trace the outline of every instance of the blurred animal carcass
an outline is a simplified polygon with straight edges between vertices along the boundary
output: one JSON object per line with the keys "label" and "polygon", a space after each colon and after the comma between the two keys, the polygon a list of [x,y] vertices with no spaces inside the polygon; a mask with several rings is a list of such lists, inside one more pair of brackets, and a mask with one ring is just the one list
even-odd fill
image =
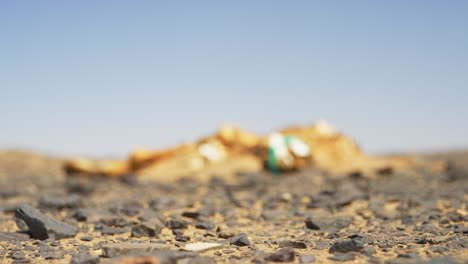
{"label": "blurred animal carcass", "polygon": [[213,176],[228,177],[238,172],[257,172],[265,169],[277,173],[302,169],[310,166],[331,174],[362,173],[391,170],[410,166],[412,161],[402,158],[386,158],[372,157],[364,154],[355,142],[337,131],[327,123],[322,120],[313,125],[303,127],[299,126],[289,127],[264,136],[255,134],[236,127],[227,125],[223,126],[214,134],[196,141],[179,145],[168,149],[157,151],[145,149],[137,149],[132,152],[127,160],[93,160],[78,158],[65,161],[64,168],[67,175],[82,175],[101,176],[115,178],[130,174],[136,175],[142,179],[164,181],[174,181],[186,177],[207,181]]}

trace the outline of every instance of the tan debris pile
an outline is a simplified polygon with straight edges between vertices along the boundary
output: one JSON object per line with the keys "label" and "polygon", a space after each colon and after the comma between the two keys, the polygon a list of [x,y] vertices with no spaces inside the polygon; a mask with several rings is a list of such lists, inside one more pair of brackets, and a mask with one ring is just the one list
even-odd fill
{"label": "tan debris pile", "polygon": [[411,162],[407,159],[401,158],[377,158],[366,156],[351,139],[339,133],[329,125],[322,121],[312,126],[304,127],[291,127],[278,131],[266,136],[260,136],[232,126],[222,126],[216,134],[202,139],[196,142],[183,144],[166,150],[154,151],[143,149],[136,149],[130,156],[128,160],[114,160],[96,161],[85,159],[74,159],[66,161],[64,165],[65,172],[69,175],[99,175],[116,178],[131,173],[145,179],[153,179],[167,181],[175,180],[185,177],[196,177],[201,180],[206,180],[215,175],[221,176],[228,175],[241,171],[246,172],[268,169],[278,173],[282,171],[297,170],[308,166],[312,166],[332,174],[338,174],[354,172],[364,173],[387,169],[396,169],[410,166]]}

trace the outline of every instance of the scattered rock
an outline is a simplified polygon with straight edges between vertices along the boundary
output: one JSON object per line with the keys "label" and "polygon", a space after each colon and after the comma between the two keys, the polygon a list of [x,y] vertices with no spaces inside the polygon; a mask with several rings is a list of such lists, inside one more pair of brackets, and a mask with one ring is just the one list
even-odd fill
{"label": "scattered rock", "polygon": [[165,244],[151,243],[139,243],[121,242],[123,243],[106,244],[102,246],[103,253],[105,257],[112,257],[129,254],[133,254],[148,253],[157,251],[166,250],[170,248],[170,246]]}
{"label": "scattered rock", "polygon": [[76,219],[78,221],[85,221],[89,223],[106,222],[113,222],[118,221],[119,217],[105,210],[94,208],[82,208],[84,209],[79,209],[75,211],[72,213],[72,217]]}
{"label": "scattered rock", "polygon": [[347,252],[349,253],[338,253],[328,258],[331,260],[338,261],[347,261],[354,260],[356,255],[352,252]]}
{"label": "scattered rock", "polygon": [[337,216],[333,217],[321,216],[312,216],[314,217],[309,217],[305,222],[307,228],[314,230],[322,230],[330,232],[335,232],[347,227],[351,224],[354,218],[351,216]]}
{"label": "scattered rock", "polygon": [[175,237],[175,240],[181,242],[186,242],[190,241],[190,237],[185,235],[182,234],[184,233],[177,233]]}
{"label": "scattered rock", "polygon": [[124,200],[122,201],[114,201],[110,203],[109,209],[112,213],[121,214],[132,217],[133,216],[135,216],[140,213],[140,212],[143,208],[143,206],[139,201],[135,200]]}
{"label": "scattered rock", "polygon": [[278,244],[279,247],[288,247],[300,249],[304,249],[308,247],[307,246],[304,242],[293,241],[285,240],[284,241],[280,241]]}
{"label": "scattered rock", "polygon": [[149,201],[149,205],[152,209],[156,210],[160,210],[173,205],[175,204],[175,202],[172,198],[166,197],[160,197]]}
{"label": "scattered rock", "polygon": [[[134,237],[152,237],[156,236],[156,229],[147,224],[142,223],[134,226],[131,229],[131,236]],[[158,235],[161,231],[161,229],[158,229]]]}
{"label": "scattered rock", "polygon": [[238,235],[230,238],[229,240],[230,244],[232,244],[238,246],[249,246],[250,244],[250,242],[246,234],[244,233],[242,233]]}
{"label": "scattered rock", "polygon": [[194,219],[198,218],[200,214],[198,212],[194,212],[186,211],[187,212],[183,212],[182,215],[183,216],[188,218],[192,218]]}
{"label": "scattered rock", "polygon": [[11,232],[0,232],[0,241],[6,241],[10,242],[13,241],[26,241],[30,239],[30,237],[28,234]]}
{"label": "scattered rock", "polygon": [[51,217],[45,215],[31,206],[25,204],[16,209],[15,217],[21,219],[28,226],[31,237],[43,240],[50,238],[58,239],[74,237],[77,233],[77,228],[61,222]]}
{"label": "scattered rock", "polygon": [[290,262],[294,261],[295,257],[295,253],[293,249],[288,247],[284,248],[283,248],[276,252],[268,255],[265,258],[266,261],[279,262]]}
{"label": "scattered rock", "polygon": [[199,252],[203,252],[216,249],[223,247],[223,244],[216,243],[212,243],[198,242],[200,243],[196,243],[186,244],[184,249],[190,251]]}
{"label": "scattered rock", "polygon": [[87,254],[74,254],[70,262],[70,264],[96,264],[100,261],[98,256],[91,255]]}
{"label": "scattered rock", "polygon": [[102,235],[112,235],[126,233],[131,231],[132,230],[128,227],[121,227],[115,228],[105,227],[100,230]]}
{"label": "scattered rock", "polygon": [[357,239],[352,239],[354,240],[342,241],[338,241],[334,243],[333,244],[329,250],[330,253],[334,253],[337,252],[341,253],[356,252],[360,252],[364,250],[363,242],[362,241]]}
{"label": "scattered rock", "polygon": [[236,235],[232,232],[228,231],[221,231],[218,235],[219,238],[227,239],[235,236]]}
{"label": "scattered rock", "polygon": [[16,252],[14,253],[9,257],[16,260],[20,259],[24,259],[26,256],[24,252]]}
{"label": "scattered rock", "polygon": [[167,222],[167,227],[171,229],[186,229],[188,227],[188,223],[186,221],[179,219],[172,219]]}
{"label": "scattered rock", "polygon": [[206,256],[195,256],[197,257],[183,259],[177,262],[179,264],[215,264],[216,262],[216,260],[214,258]]}
{"label": "scattered rock", "polygon": [[196,228],[201,229],[203,229],[210,230],[214,228],[214,224],[210,221],[208,220],[204,220],[202,221],[198,221],[194,224]]}

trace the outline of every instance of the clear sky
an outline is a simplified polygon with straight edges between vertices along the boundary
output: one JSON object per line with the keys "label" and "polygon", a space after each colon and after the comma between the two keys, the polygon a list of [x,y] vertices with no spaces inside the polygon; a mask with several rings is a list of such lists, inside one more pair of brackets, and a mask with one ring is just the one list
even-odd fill
{"label": "clear sky", "polygon": [[20,147],[55,154],[105,156],[125,156],[134,146],[166,147],[213,132],[222,123],[234,123],[253,131],[264,133],[291,124],[308,124],[323,118],[358,141],[365,150],[373,152],[458,148],[468,147],[468,1],[403,0],[399,1],[256,1],[115,1],[24,1],[6,0],[0,3],[0,148]]}

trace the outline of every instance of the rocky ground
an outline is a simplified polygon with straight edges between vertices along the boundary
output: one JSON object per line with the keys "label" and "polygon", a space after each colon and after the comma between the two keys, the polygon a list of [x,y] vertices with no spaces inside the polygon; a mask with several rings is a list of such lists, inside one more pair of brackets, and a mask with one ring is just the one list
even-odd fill
{"label": "rocky ground", "polygon": [[66,178],[60,170],[61,160],[22,152],[2,152],[0,156],[0,263],[252,263],[282,262],[305,263],[468,263],[468,207],[468,156],[466,152],[434,155],[427,158],[440,158],[454,160],[444,173],[432,173],[421,167],[405,172],[382,171],[372,179],[357,174],[332,177],[311,169],[285,175],[274,175],[267,173],[237,173],[235,183],[227,183],[220,177],[215,177],[206,185],[188,177],[173,184],[140,181],[131,175],[118,180],[79,178]]}

